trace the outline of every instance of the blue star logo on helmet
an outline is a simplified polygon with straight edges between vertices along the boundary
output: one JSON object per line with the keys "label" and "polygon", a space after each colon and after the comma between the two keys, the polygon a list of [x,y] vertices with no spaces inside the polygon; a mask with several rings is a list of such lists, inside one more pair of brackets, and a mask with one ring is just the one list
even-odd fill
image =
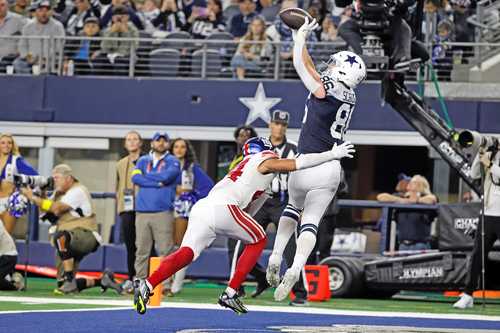
{"label": "blue star logo on helmet", "polygon": [[346,58],[345,62],[349,62],[352,68],[353,63],[354,64],[359,62],[357,61],[355,56],[353,56],[347,55],[347,60]]}

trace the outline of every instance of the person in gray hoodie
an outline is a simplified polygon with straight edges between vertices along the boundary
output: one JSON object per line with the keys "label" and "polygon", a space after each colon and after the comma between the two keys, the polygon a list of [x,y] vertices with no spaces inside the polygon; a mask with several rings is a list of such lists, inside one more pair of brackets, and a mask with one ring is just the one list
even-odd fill
{"label": "person in gray hoodie", "polygon": [[13,63],[14,69],[16,73],[20,73],[29,74],[34,64],[47,66],[47,56],[51,50],[62,50],[60,43],[64,43],[62,39],[56,40],[55,44],[50,47],[47,39],[43,40],[39,37],[65,37],[65,31],[63,25],[51,17],[52,13],[50,2],[45,0],[38,3],[35,12],[34,19],[22,28],[22,36],[27,37],[34,37],[32,38],[22,38],[19,43],[19,56]]}

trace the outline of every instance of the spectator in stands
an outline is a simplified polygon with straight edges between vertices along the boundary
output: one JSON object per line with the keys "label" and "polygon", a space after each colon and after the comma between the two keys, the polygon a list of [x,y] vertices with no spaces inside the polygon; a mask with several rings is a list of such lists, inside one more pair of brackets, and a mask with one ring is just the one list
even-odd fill
{"label": "spectator in stands", "polygon": [[[205,172],[197,162],[196,153],[194,149],[189,141],[181,138],[177,138],[172,141],[170,147],[169,152],[175,156],[179,161],[182,172],[177,179],[176,199],[174,203],[175,209],[174,213],[175,219],[174,230],[174,240],[176,246],[180,246],[187,228],[190,211],[193,205],[199,200],[207,196],[214,184],[211,178]],[[171,293],[175,294],[181,291],[187,267],[175,273],[171,288]]]}
{"label": "spectator in stands", "polygon": [[24,17],[29,17],[30,0],[16,0],[14,4],[10,6],[10,11],[14,13],[18,14]]}
{"label": "spectator in stands", "polygon": [[[51,6],[49,1],[43,0],[37,4],[37,8],[35,12],[35,19],[26,24],[22,30],[22,35],[25,37],[35,37],[31,39],[21,39],[19,42],[19,57],[13,62],[15,73],[30,73],[33,65],[35,64],[47,66],[46,59],[43,59],[43,55],[49,53],[49,43],[40,41],[39,37],[64,37],[65,33],[63,25],[59,22],[51,17],[52,15]],[[56,45],[52,45],[52,49],[59,49],[59,43],[63,41],[59,41]]]}
{"label": "spectator in stands", "polygon": [[472,25],[468,21],[467,23],[467,18],[473,15],[471,8],[471,0],[452,0],[451,4],[453,12],[453,17],[454,31],[455,41],[460,43],[467,42],[472,42],[474,39],[474,29]]}
{"label": "spectator in stands", "polygon": [[71,293],[98,286],[105,290],[110,287],[120,294],[122,290],[119,284],[115,282],[113,272],[105,271],[100,279],[75,278],[79,264],[83,258],[95,251],[102,243],[102,239],[98,232],[95,212],[88,189],[76,179],[70,166],[63,164],[59,164],[51,171],[54,182],[54,193],[49,197],[35,195],[29,187],[22,188],[22,193],[45,214],[42,218],[51,221],[54,231],[50,233],[51,242],[57,251],[56,263],[58,284],[57,292],[64,293]]}
{"label": "spectator in stands", "polygon": [[119,7],[122,12],[124,7],[128,14],[128,19],[134,25],[137,30],[144,30],[144,25],[140,18],[137,14],[135,10],[131,5],[128,0],[112,0],[112,4],[108,8],[102,16],[100,20],[102,30],[115,23],[113,19],[115,7]]}
{"label": "spectator in stands", "polygon": [[437,71],[439,79],[444,80],[449,80],[453,64],[452,60],[453,52],[452,47],[446,43],[453,42],[453,25],[450,21],[446,20],[442,20],[438,25],[437,30],[437,34],[434,38],[434,43],[432,51],[432,63]]}
{"label": "spectator in stands", "polygon": [[239,5],[240,13],[233,16],[230,22],[229,27],[230,25],[229,31],[237,40],[247,33],[249,26],[253,19],[257,16],[256,7],[254,0],[239,0]]}
{"label": "spectator in stands", "polygon": [[246,71],[250,70],[255,72],[262,71],[261,62],[270,56],[272,52],[271,46],[267,44],[267,38],[265,33],[266,27],[265,22],[261,17],[256,17],[252,22],[248,28],[248,32],[241,39],[236,53],[231,61],[231,65],[236,74],[238,79],[244,79]]}
{"label": "spectator in stands", "polygon": [[13,239],[10,234],[6,231],[2,223],[0,223],[0,290],[4,291],[23,290],[24,288],[24,280],[21,274],[15,272],[15,266],[17,262],[18,254],[15,243]]}
{"label": "spectator in stands", "polygon": [[144,21],[151,22],[156,18],[157,18],[160,13],[160,9],[158,7],[156,0],[145,0],[143,4],[140,7],[139,13],[142,15]]}
{"label": "spectator in stands", "polygon": [[265,21],[269,23],[273,22],[276,18],[280,10],[280,6],[279,1],[273,0],[259,0],[260,7],[259,10],[259,15],[263,17]]}
{"label": "spectator in stands", "polygon": [[[435,211],[411,210],[404,209],[395,212],[395,218],[397,223],[399,247],[400,251],[409,251],[430,249],[430,243],[431,237],[430,230],[431,224],[435,216]],[[403,197],[392,195],[387,193],[379,194],[377,200],[384,202],[394,202],[408,204],[413,204],[432,205],[437,203],[437,197],[431,193],[429,184],[426,178],[420,175],[413,176],[408,184],[406,191]]]}
{"label": "spectator in stands", "polygon": [[188,18],[191,16],[193,8],[197,6],[200,7],[206,7],[207,5],[207,1],[205,0],[176,0],[177,2],[177,7],[183,11],[185,17]]}
{"label": "spectator in stands", "polygon": [[313,17],[317,19],[317,20],[321,27],[321,25],[324,19],[331,11],[332,10],[328,7],[334,6],[327,0],[310,0],[308,4],[307,1],[304,1],[304,8],[307,8],[308,11],[313,8],[317,15]]}
{"label": "spectator in stands", "polygon": [[[104,39],[101,43],[101,50],[102,54],[98,56],[99,71],[109,74],[113,73],[113,72],[119,75],[127,75],[130,62],[130,58],[132,49],[136,50],[138,46],[138,40],[130,40],[131,39],[139,37],[139,33],[132,23],[129,22],[129,12],[125,6],[115,6],[113,9],[112,25],[103,34],[105,38],[114,38],[116,39]],[[127,38],[128,40],[117,40],[116,38]]]}
{"label": "spectator in stands", "polygon": [[426,0],[424,4],[424,12],[428,14],[436,14],[437,16],[437,23],[438,23],[442,20],[446,19],[450,19],[451,9],[451,7],[447,0]]}
{"label": "spectator in stands", "polygon": [[201,39],[205,38],[214,32],[221,31],[225,31],[225,24],[224,19],[222,13],[222,7],[221,0],[207,0],[207,7],[193,6],[191,15],[188,19],[188,23],[187,27],[188,29],[195,39]]}
{"label": "spectator in stands", "polygon": [[[74,0],[74,5],[75,5],[64,22],[66,29],[66,33],[69,35],[75,36],[79,34],[83,29],[86,18],[93,17],[100,18],[100,4],[98,1],[82,0]],[[66,1],[60,1],[56,11],[60,13],[66,9]]]}
{"label": "spectator in stands", "polygon": [[158,132],[153,135],[151,145],[152,151],[147,155],[142,156],[138,161],[134,170],[132,180],[134,184],[138,186],[136,208],[136,256],[135,269],[137,278],[146,278],[148,274],[150,252],[154,242],[161,257],[165,256],[170,253],[173,248],[173,234],[174,226],[173,205],[175,198],[177,179],[180,173],[180,163],[167,149],[169,136],[165,133]]}
{"label": "spectator in stands", "polygon": [[[23,27],[27,22],[26,18],[9,10],[7,0],[0,0],[0,36],[3,37],[15,36],[20,35]],[[17,58],[19,54],[18,49],[18,40],[12,39],[13,40],[6,39],[2,39],[0,46],[0,73],[5,73],[6,67],[11,65],[15,58]]]}
{"label": "spectator in stands", "polygon": [[129,154],[117,162],[116,167],[116,194],[117,212],[120,216],[122,237],[126,246],[127,258],[128,278],[122,286],[125,291],[129,292],[133,291],[133,279],[135,276],[135,272],[136,238],[136,230],[135,226],[136,214],[135,210],[136,194],[136,188],[132,180],[132,174],[134,169],[141,154],[142,142],[142,138],[138,132],[134,131],[130,131],[125,137],[124,147]]}
{"label": "spectator in stands", "polygon": [[[82,75],[91,75],[95,73],[96,62],[100,53],[100,46],[101,42],[99,40],[82,39],[78,40],[69,40],[66,47],[67,51],[67,60],[72,59],[75,64],[75,74]],[[99,18],[92,16],[85,19],[83,30],[78,35],[82,37],[101,37],[100,31]],[[67,62],[66,60],[65,66],[67,66]]]}
{"label": "spectator in stands", "polygon": [[[381,234],[380,245],[379,243],[380,252],[382,253],[386,250],[387,228],[387,224],[390,223],[386,218],[388,214],[388,207],[384,207],[382,210],[381,218],[378,220],[376,228]],[[399,173],[397,177],[398,181],[395,188],[395,191],[391,194],[396,197],[403,198],[407,188],[408,184],[411,179],[412,178],[403,173]],[[377,196],[377,200],[383,202],[388,199],[386,193],[382,193]]]}
{"label": "spectator in stands", "polygon": [[224,6],[223,15],[225,22],[231,22],[232,17],[240,13],[239,4],[239,0],[228,0],[227,2],[229,1],[229,4],[225,3]]}
{"label": "spectator in stands", "polygon": [[323,42],[332,41],[340,41],[341,39],[339,35],[338,37],[338,32],[337,27],[334,23],[331,15],[327,15],[324,19],[322,23],[321,28],[319,40]]}
{"label": "spectator in stands", "polygon": [[183,11],[179,9],[175,0],[163,0],[162,2],[161,9],[159,15],[151,22],[155,27],[161,30],[169,32],[175,32],[180,31],[185,29],[186,23],[186,17]]}
{"label": "spectator in stands", "polygon": [[8,134],[1,134],[0,137],[0,217],[8,233],[12,234],[17,219],[8,213],[8,200],[15,189],[13,181],[13,175],[15,174],[38,175],[37,171],[32,166],[28,164],[20,154],[19,149],[12,135]]}

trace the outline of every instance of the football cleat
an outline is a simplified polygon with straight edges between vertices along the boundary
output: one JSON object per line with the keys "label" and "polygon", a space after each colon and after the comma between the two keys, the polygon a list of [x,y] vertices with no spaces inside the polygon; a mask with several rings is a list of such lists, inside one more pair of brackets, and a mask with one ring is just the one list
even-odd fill
{"label": "football cleat", "polygon": [[134,307],[137,312],[142,315],[146,312],[150,296],[153,295],[145,279],[139,279],[134,281]]}
{"label": "football cleat", "polygon": [[64,294],[78,292],[78,288],[77,286],[76,279],[73,278],[72,280],[65,280],[62,286],[58,288],[58,291],[63,293]]}
{"label": "football cleat", "polygon": [[248,312],[247,308],[244,305],[239,298],[240,297],[236,294],[232,297],[231,297],[225,292],[223,292],[220,296],[217,303],[223,307],[228,308],[232,310],[236,313],[239,314],[243,314]]}
{"label": "football cleat", "polygon": [[104,292],[109,288],[114,290],[119,294],[123,293],[123,289],[121,285],[114,280],[114,274],[113,272],[109,270],[105,270],[101,278],[101,288],[102,292]]}
{"label": "football cleat", "polygon": [[453,306],[454,308],[463,309],[472,308],[474,305],[474,298],[471,296],[465,293],[463,293],[460,298]]}
{"label": "football cleat", "polygon": [[279,276],[281,264],[281,260],[277,258],[273,255],[271,255],[269,259],[268,268],[267,266],[266,273],[266,279],[270,286],[275,287],[279,286],[280,280],[280,276]]}
{"label": "football cleat", "polygon": [[285,274],[282,281],[276,289],[274,295],[274,299],[277,301],[281,301],[285,299],[289,294],[296,282],[299,280],[300,276],[300,271],[292,270],[293,269],[288,269]]}

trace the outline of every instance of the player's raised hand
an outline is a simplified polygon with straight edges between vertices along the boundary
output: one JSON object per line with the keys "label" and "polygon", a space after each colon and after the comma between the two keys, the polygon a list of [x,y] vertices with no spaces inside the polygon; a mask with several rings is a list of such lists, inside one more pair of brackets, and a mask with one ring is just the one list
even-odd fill
{"label": "player's raised hand", "polygon": [[316,30],[319,26],[318,22],[314,19],[310,22],[309,23],[309,19],[306,15],[304,18],[304,24],[297,30],[292,30],[292,36],[294,41],[297,42],[305,42],[310,32]]}
{"label": "player's raised hand", "polygon": [[335,159],[349,158],[353,158],[353,154],[355,153],[354,145],[350,142],[346,141],[340,145],[334,145],[331,151]]}

